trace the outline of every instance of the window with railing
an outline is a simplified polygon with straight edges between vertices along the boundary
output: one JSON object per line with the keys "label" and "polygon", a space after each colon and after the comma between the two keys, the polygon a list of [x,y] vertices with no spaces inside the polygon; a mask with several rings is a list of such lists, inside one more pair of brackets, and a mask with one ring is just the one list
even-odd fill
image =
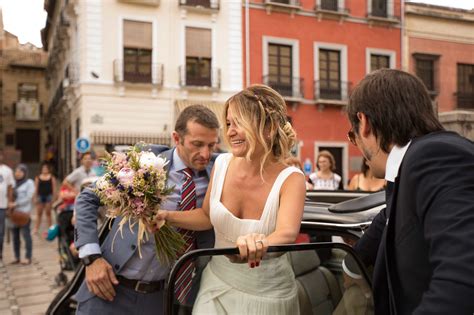
{"label": "window with railing", "polygon": [[420,53],[414,53],[413,55],[415,63],[415,73],[422,81],[425,85],[430,94],[435,95],[437,90],[436,85],[436,63],[440,55],[435,55]]}
{"label": "window with railing", "polygon": [[152,23],[127,20],[124,20],[123,26],[124,30],[124,36],[123,40],[124,44],[123,51],[123,80],[128,82],[139,83],[152,83]]}
{"label": "window with railing", "polygon": [[219,2],[216,0],[180,0],[180,5],[182,5],[192,7],[199,7],[209,9],[218,9],[219,7]]}
{"label": "window with railing", "polygon": [[371,11],[370,11],[372,16],[381,17],[385,18],[388,17],[388,9],[387,0],[372,0],[371,3]]}
{"label": "window with railing", "polygon": [[36,84],[28,83],[20,83],[18,86],[18,100],[24,99],[25,100],[38,100],[38,88]]}
{"label": "window with railing", "polygon": [[292,46],[288,45],[274,44],[273,43],[268,45],[268,76],[266,84],[267,84],[276,90],[284,96],[292,96],[293,92],[293,87],[292,82],[293,78],[292,59]]}
{"label": "window with railing", "polygon": [[17,121],[39,121],[42,114],[42,109],[38,101],[38,88],[36,84],[28,83],[20,83],[18,86],[18,100],[14,106],[14,114]]}
{"label": "window with railing", "polygon": [[203,28],[186,27],[186,56],[185,79],[185,86],[211,86],[212,60],[212,51],[211,30]]}
{"label": "window with railing", "polygon": [[457,107],[459,108],[474,109],[474,64],[457,64],[457,90],[456,94],[457,100]]}
{"label": "window with railing", "polygon": [[270,13],[274,10],[278,12],[284,12],[289,13],[292,17],[298,11],[302,9],[301,5],[300,0],[263,0],[267,14],[272,14]]}
{"label": "window with railing", "polygon": [[367,15],[370,23],[395,24],[401,23],[400,22],[402,12],[401,3],[404,1],[386,0],[368,0]]}
{"label": "window with railing", "polygon": [[416,75],[422,80],[426,87],[429,91],[434,91],[434,61],[432,60],[417,59],[416,62]]}
{"label": "window with railing", "polygon": [[390,68],[390,56],[387,55],[371,54],[370,59],[371,65],[370,70],[371,72],[376,70],[386,68]]}
{"label": "window with railing", "polygon": [[143,83],[147,83],[151,82],[151,71],[152,55],[152,51],[148,49],[130,48],[124,48],[124,81],[130,82]]}
{"label": "window with railing", "polygon": [[286,4],[290,5],[288,4],[293,4],[294,1],[290,0],[272,0],[269,2],[277,3]]}
{"label": "window with railing", "polygon": [[321,0],[320,8],[323,10],[336,11],[338,11],[338,0]]}
{"label": "window with railing", "polygon": [[317,85],[319,98],[325,99],[342,100],[341,65],[340,51],[335,50],[319,49],[319,80]]}
{"label": "window with railing", "polygon": [[197,57],[186,57],[186,85],[197,86],[211,86],[211,58]]}
{"label": "window with railing", "polygon": [[209,0],[181,0],[181,3],[185,2],[184,3],[187,5],[191,6],[195,6],[210,7],[211,1]]}

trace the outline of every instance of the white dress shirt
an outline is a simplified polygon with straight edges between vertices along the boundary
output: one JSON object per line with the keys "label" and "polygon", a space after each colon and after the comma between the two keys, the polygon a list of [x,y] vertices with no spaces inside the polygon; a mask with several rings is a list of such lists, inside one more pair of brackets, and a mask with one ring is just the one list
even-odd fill
{"label": "white dress shirt", "polygon": [[411,139],[405,146],[401,147],[394,145],[388,156],[387,160],[386,165],[385,179],[390,182],[394,183],[396,178],[398,175],[399,169],[402,162],[405,154],[407,150],[411,143]]}

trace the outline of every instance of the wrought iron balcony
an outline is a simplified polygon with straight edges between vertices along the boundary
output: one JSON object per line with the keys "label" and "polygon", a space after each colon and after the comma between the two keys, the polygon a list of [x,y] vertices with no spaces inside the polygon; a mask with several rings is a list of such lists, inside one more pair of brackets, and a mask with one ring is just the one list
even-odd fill
{"label": "wrought iron balcony", "polygon": [[151,6],[157,6],[160,4],[160,0],[119,0],[119,2],[135,4],[139,4]]}
{"label": "wrought iron balcony", "polygon": [[348,16],[349,14],[349,9],[347,8],[339,7],[338,5],[338,1],[329,1],[321,0],[321,2],[315,6],[315,12],[318,14],[339,15],[337,16]]}
{"label": "wrought iron balcony", "polygon": [[[124,70],[123,60],[119,59],[115,59],[113,63],[114,73],[114,81],[118,83],[128,82],[129,83],[134,83],[149,84],[159,86],[163,86],[163,75],[164,71],[163,68],[163,64],[159,63],[151,63],[147,65],[150,71],[149,72],[129,71]],[[145,65],[140,65],[141,68]]]}
{"label": "wrought iron balcony", "polygon": [[202,74],[204,73],[197,74],[190,72],[192,71],[187,71],[186,66],[179,66],[179,83],[181,87],[196,88],[206,88],[218,90],[220,89],[221,81],[221,74],[219,68],[211,68],[208,74]]}
{"label": "wrought iron balcony", "polygon": [[283,96],[289,98],[303,98],[304,96],[303,85],[304,87],[304,79],[297,77],[284,76],[272,75],[267,75],[262,78],[263,83],[273,88]]}
{"label": "wrought iron balcony", "polygon": [[351,84],[350,82],[345,82],[337,80],[316,80],[315,83],[315,99],[318,101],[322,100],[323,101],[338,101],[347,102],[349,94],[349,91]]}
{"label": "wrought iron balcony", "polygon": [[458,109],[465,109],[474,110],[474,93],[472,92],[456,92],[455,95],[457,100],[456,104]]}
{"label": "wrought iron balcony", "polygon": [[281,12],[285,12],[289,13],[293,16],[297,11],[301,9],[301,5],[300,0],[265,0],[264,5],[265,3],[266,10],[269,15],[273,10]]}
{"label": "wrought iron balcony", "polygon": [[367,17],[370,21],[385,23],[400,23],[400,6],[398,3],[395,5],[394,1],[388,0],[371,0],[367,9],[368,10]]}
{"label": "wrought iron balcony", "polygon": [[265,4],[278,5],[283,5],[290,6],[299,7],[301,6],[300,1],[301,0],[265,0]]}
{"label": "wrought iron balcony", "polygon": [[219,0],[179,0],[179,5],[191,8],[202,9],[219,10]]}

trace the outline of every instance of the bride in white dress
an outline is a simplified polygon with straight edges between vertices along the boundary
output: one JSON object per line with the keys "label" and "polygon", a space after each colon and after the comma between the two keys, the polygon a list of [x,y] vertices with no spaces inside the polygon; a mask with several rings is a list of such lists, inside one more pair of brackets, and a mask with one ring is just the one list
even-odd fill
{"label": "bride in white dress", "polygon": [[190,230],[205,230],[214,227],[216,239],[215,248],[230,247],[238,247],[240,254],[234,257],[214,256],[203,271],[199,292],[194,305],[192,314],[299,314],[299,309],[295,277],[287,254],[281,255],[265,255],[269,245],[294,243],[299,231],[305,196],[305,178],[300,170],[284,163],[296,138],[294,131],[287,119],[285,102],[277,92],[267,86],[254,85],[231,97],[225,104],[225,113],[226,125],[224,129],[231,153],[220,155],[216,160],[207,192],[202,208],[189,211],[161,211],[157,219],[165,219],[172,225]]}

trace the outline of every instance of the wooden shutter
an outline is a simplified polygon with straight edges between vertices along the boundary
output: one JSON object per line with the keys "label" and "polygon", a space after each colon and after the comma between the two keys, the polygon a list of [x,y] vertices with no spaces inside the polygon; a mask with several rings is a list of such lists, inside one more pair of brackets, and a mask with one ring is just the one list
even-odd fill
{"label": "wooden shutter", "polygon": [[152,23],[127,20],[124,20],[124,47],[150,49],[152,49]]}
{"label": "wooden shutter", "polygon": [[186,56],[191,57],[212,58],[211,30],[209,29],[200,28],[186,27]]}

